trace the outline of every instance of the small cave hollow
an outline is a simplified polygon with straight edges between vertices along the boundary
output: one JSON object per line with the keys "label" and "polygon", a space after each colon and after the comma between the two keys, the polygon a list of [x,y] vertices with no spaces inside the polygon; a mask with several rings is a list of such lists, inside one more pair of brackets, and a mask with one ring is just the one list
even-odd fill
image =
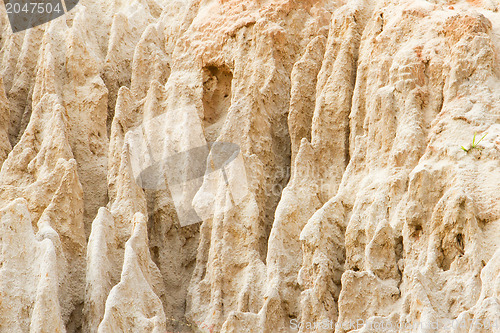
{"label": "small cave hollow", "polygon": [[220,133],[229,109],[231,105],[231,90],[233,75],[229,68],[226,66],[215,66],[211,65],[203,68],[203,125],[207,142],[215,142]]}

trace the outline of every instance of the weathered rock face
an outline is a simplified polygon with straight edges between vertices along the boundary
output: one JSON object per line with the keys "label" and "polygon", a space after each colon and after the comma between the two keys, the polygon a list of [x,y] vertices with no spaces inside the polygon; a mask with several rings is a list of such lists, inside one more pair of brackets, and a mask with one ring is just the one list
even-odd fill
{"label": "weathered rock face", "polygon": [[[41,26],[12,35],[3,5],[0,14],[0,332],[370,332],[391,331],[438,332],[454,325],[454,332],[500,332],[500,17],[498,0],[401,0],[397,1],[335,0],[144,0],[126,1],[82,0],[69,14]],[[218,143],[235,143],[230,159],[220,162],[214,151]]]}

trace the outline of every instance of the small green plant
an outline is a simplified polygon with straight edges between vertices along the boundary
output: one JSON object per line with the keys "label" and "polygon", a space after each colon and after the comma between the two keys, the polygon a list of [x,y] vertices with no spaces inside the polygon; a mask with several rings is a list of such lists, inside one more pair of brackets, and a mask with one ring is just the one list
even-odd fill
{"label": "small green plant", "polygon": [[471,150],[475,148],[479,148],[476,146],[486,137],[487,133],[482,137],[481,138],[479,141],[475,142],[476,134],[475,132],[472,140],[472,144],[468,149],[463,146],[461,146],[461,149],[468,153]]}

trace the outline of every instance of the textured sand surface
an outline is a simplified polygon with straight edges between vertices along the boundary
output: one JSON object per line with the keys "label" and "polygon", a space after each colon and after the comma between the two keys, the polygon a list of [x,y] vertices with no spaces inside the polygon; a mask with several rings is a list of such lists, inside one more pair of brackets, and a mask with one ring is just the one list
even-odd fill
{"label": "textured sand surface", "polygon": [[[0,333],[47,332],[191,332],[318,332],[500,332],[500,2],[494,0],[82,0],[71,12],[46,24],[13,35],[3,4],[0,18]],[[236,143],[240,155],[225,169],[181,182],[172,181],[173,168],[196,176],[198,160],[179,167],[164,160],[197,147],[208,147],[211,142]],[[195,211],[202,219],[200,223],[184,223]],[[471,147],[475,132],[477,141],[486,135],[476,148]],[[177,210],[180,201],[193,211]]]}

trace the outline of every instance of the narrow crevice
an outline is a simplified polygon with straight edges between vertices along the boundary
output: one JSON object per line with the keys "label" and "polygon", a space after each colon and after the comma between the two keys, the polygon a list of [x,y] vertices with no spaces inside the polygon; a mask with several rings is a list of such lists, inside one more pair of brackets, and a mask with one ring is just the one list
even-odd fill
{"label": "narrow crevice", "polygon": [[[351,134],[349,118],[350,112],[349,113],[347,116],[347,124],[345,134],[344,150],[345,168],[349,165],[351,157],[350,152],[350,134]],[[351,113],[352,111],[352,101],[351,103]]]}
{"label": "narrow crevice", "polygon": [[79,303],[72,312],[69,319],[67,324],[66,325],[66,329],[68,333],[81,333],[83,332],[82,328],[83,324],[83,308],[84,304],[83,303]]}
{"label": "narrow crevice", "polygon": [[161,299],[167,320],[167,329],[172,330],[177,330],[181,328],[188,329],[185,316],[185,305],[189,284],[195,268],[196,253],[199,243],[200,223],[195,224],[181,228],[169,189],[164,190],[145,190],[148,208],[148,242],[151,258],[158,268],[162,276],[164,286],[167,292]]}

